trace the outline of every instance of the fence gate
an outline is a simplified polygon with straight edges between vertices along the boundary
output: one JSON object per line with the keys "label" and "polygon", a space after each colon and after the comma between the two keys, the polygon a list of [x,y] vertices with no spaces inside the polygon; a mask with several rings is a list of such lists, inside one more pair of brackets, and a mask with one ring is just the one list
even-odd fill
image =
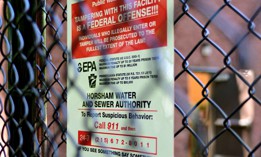
{"label": "fence gate", "polygon": [[[236,1],[228,0],[205,1],[201,0],[174,0],[173,13],[174,11],[175,48],[173,52],[175,56],[175,102],[175,133],[173,137],[175,144],[175,157],[198,156],[204,156],[223,157],[238,156],[261,157],[261,131],[260,122],[261,72],[260,68],[261,52],[261,0],[248,1],[240,0]],[[0,131],[0,157],[41,156],[66,156],[66,144],[68,140],[75,141],[67,131],[67,89],[66,81],[70,83],[71,88],[76,88],[74,79],[67,80],[67,63],[70,58],[66,43],[67,39],[67,9],[66,0],[51,0],[47,1],[25,0],[20,1],[0,0]],[[79,151],[75,156],[82,156]],[[77,144],[74,149],[78,149]]]}

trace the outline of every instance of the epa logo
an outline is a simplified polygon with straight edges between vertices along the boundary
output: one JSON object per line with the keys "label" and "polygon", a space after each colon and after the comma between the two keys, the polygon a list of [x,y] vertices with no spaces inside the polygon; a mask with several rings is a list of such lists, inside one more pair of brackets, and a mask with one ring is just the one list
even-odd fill
{"label": "epa logo", "polygon": [[87,62],[78,63],[78,69],[77,67],[78,72],[88,72],[97,71],[97,70],[96,66],[95,61],[85,61]]}
{"label": "epa logo", "polygon": [[91,88],[95,88],[96,86],[96,84],[97,80],[96,82],[97,78],[97,75],[93,74],[90,74],[88,77],[89,87]]}

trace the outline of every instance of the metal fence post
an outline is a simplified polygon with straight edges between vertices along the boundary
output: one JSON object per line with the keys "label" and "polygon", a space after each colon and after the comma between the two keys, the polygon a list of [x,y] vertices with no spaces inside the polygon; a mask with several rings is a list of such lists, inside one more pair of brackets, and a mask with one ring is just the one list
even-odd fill
{"label": "metal fence post", "polygon": [[36,135],[40,145],[39,145],[37,149],[39,149],[38,155],[42,156],[44,157],[46,152],[46,143],[44,140],[44,135],[45,127],[47,123],[46,120],[47,122],[46,113],[47,115],[46,106],[44,103],[45,90],[43,84],[45,80],[46,57],[44,52],[44,48],[46,44],[46,33],[44,29],[43,31],[43,28],[45,24],[45,14],[43,13],[45,10],[46,4],[46,0],[39,0],[41,1],[34,0],[34,4],[36,7],[36,18],[35,16],[36,23],[40,30],[42,39],[40,49],[37,50],[41,52],[36,52],[36,64],[37,68],[35,70],[35,81],[36,85],[35,85],[39,92],[39,97],[37,98],[40,102],[37,103],[42,103],[42,109],[40,106],[38,110],[42,110],[44,114],[42,118],[39,114],[38,116],[37,113],[36,108],[34,112],[36,118],[35,123],[36,121],[35,126]]}

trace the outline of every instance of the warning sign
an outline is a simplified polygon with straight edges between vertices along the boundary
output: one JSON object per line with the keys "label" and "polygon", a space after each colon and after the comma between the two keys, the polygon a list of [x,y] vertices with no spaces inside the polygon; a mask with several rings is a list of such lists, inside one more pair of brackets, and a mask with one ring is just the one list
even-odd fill
{"label": "warning sign", "polygon": [[98,2],[86,0],[78,3],[72,4],[72,14],[71,18],[72,24],[72,46],[73,58],[78,58],[102,55],[104,51],[107,54],[111,54],[141,50],[151,48],[166,46],[167,42],[167,5],[166,0],[144,0],[122,1],[116,0],[98,1]]}
{"label": "warning sign", "polygon": [[68,0],[68,47],[72,61],[68,65],[68,127],[67,156],[75,156],[80,153],[83,156],[102,157],[107,156],[134,157],[157,157],[159,156],[170,157],[174,156],[173,146],[174,96],[173,43],[173,2],[165,0],[93,0],[95,1],[84,0],[79,2],[74,0]]}

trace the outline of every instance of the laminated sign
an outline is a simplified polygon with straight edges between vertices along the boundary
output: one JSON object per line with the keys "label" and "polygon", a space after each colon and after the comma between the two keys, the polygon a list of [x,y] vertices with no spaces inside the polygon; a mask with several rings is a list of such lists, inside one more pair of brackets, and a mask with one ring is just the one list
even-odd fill
{"label": "laminated sign", "polygon": [[68,34],[68,49],[70,53],[68,61],[68,113],[67,156],[72,157],[80,155],[86,157],[102,157],[107,156],[114,157],[174,157],[173,143],[174,139],[174,70],[173,7],[174,5],[172,0],[84,0],[80,1],[74,0],[68,0]]}

